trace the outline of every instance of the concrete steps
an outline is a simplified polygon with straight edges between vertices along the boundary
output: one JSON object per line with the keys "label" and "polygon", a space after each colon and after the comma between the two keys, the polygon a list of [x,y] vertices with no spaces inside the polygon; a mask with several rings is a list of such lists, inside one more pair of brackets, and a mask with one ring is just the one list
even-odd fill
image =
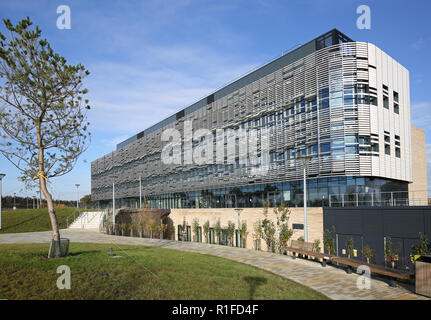
{"label": "concrete steps", "polygon": [[105,212],[101,211],[99,212],[83,212],[69,225],[68,229],[99,229],[102,220],[105,213]]}

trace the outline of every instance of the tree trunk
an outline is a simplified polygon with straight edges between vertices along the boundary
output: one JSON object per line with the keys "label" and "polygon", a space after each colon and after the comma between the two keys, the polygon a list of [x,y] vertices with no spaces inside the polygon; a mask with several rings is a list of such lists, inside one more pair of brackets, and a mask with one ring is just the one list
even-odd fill
{"label": "tree trunk", "polygon": [[[61,257],[60,242],[60,234],[57,220],[51,194],[48,191],[46,185],[46,179],[38,174],[40,190],[44,195],[47,202],[48,212],[50,219],[53,234],[52,238],[54,241],[54,252],[52,256],[50,251],[48,258],[56,258]],[[40,124],[37,124],[36,128],[37,140],[39,148],[38,160],[38,164],[39,172],[46,176],[44,165],[44,150],[42,144],[42,140],[40,130]]]}

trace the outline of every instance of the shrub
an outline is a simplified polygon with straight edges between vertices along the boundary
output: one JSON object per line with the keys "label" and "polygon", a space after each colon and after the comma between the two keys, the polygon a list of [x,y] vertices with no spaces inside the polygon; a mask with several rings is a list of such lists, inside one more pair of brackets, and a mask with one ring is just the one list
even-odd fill
{"label": "shrub", "polygon": [[314,241],[313,244],[313,251],[316,252],[320,252],[321,250],[320,244],[320,240],[318,239]]}
{"label": "shrub", "polygon": [[210,223],[208,219],[204,224],[203,227],[203,229],[205,237],[207,244],[209,241],[209,237]]}
{"label": "shrub", "polygon": [[346,239],[346,243],[347,253],[348,258],[351,258],[353,254],[354,246],[354,242],[353,238],[349,237]]}
{"label": "shrub", "polygon": [[195,238],[195,242],[198,242],[198,236],[199,230],[200,224],[199,226],[199,221],[196,217],[192,222],[192,227]]}
{"label": "shrub", "polygon": [[150,236],[152,239],[154,234],[153,234],[156,230],[156,223],[154,219],[150,219],[148,223],[148,229],[150,233]]}
{"label": "shrub", "polygon": [[234,240],[233,242],[235,230],[235,225],[232,221],[228,221],[228,225],[226,230],[227,240],[228,238],[228,242],[232,247],[234,242]]}
{"label": "shrub", "polygon": [[420,232],[418,235],[418,243],[413,246],[412,247],[410,252],[413,257],[416,255],[426,255],[430,253],[429,246],[429,242],[427,236],[423,234]]}
{"label": "shrub", "polygon": [[324,232],[323,239],[324,247],[327,253],[330,254],[335,254],[335,236],[336,232],[335,230],[335,226],[332,226],[332,230],[331,231],[327,229]]}
{"label": "shrub", "polygon": [[363,256],[366,258],[368,265],[371,262],[375,255],[374,252],[368,244],[366,245],[365,245],[362,251]]}

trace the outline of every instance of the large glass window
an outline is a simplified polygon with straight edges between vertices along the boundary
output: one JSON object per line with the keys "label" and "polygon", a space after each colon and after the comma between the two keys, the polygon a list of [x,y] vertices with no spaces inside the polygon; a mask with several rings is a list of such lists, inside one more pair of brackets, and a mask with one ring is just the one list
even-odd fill
{"label": "large glass window", "polygon": [[326,143],[321,143],[320,146],[320,152],[323,153],[330,152],[331,150],[330,143],[328,142],[324,142]]}

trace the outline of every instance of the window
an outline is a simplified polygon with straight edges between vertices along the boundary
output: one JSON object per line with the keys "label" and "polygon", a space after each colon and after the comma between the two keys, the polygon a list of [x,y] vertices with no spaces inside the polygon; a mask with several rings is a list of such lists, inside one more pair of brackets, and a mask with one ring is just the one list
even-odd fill
{"label": "window", "polygon": [[347,135],[345,138],[346,145],[347,144],[352,144],[357,143],[357,139],[356,135]]}
{"label": "window", "polygon": [[397,147],[395,149],[395,156],[398,158],[400,158],[400,149],[401,148]]}
{"label": "window", "polygon": [[399,114],[399,105],[395,103],[394,104],[394,112],[397,114]]}
{"label": "window", "polygon": [[370,137],[366,136],[359,136],[359,144],[365,145],[369,145],[370,143]]}
{"label": "window", "polygon": [[320,151],[321,153],[330,152],[331,148],[330,147],[330,143],[328,142],[324,142],[326,143],[321,143],[320,146]]}
{"label": "window", "polygon": [[386,155],[390,155],[390,145],[386,144],[385,145],[385,153]]}
{"label": "window", "polygon": [[313,145],[309,146],[309,150],[308,153],[311,154],[317,154],[318,152],[318,147],[316,143],[315,145]]}
{"label": "window", "polygon": [[320,103],[321,105],[321,109],[325,109],[329,108],[329,103],[328,99],[324,99],[326,100],[322,100]]}
{"label": "window", "polygon": [[399,95],[395,90],[393,93],[393,97],[394,101],[398,103],[399,101]]}
{"label": "window", "polygon": [[346,146],[346,154],[355,154],[359,153],[357,151],[357,146],[353,145],[349,146]]}
{"label": "window", "polygon": [[388,97],[384,95],[383,98],[383,104],[384,108],[389,109],[389,99]]}

